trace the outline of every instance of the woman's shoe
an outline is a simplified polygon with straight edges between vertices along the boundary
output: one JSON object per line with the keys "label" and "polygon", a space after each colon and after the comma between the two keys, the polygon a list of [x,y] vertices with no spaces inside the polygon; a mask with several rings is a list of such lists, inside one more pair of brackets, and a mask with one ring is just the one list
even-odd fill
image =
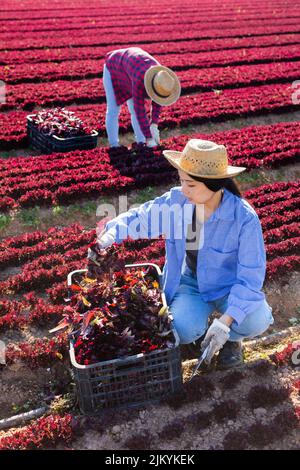
{"label": "woman's shoe", "polygon": [[229,369],[241,365],[244,361],[243,354],[242,341],[227,341],[223,347],[220,351],[217,360],[217,367],[220,369]]}

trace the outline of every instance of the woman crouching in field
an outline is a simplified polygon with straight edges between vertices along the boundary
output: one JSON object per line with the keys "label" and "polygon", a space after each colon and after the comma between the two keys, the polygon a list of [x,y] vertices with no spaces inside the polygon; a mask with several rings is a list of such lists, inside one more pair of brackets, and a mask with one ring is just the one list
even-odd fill
{"label": "woman crouching in field", "polygon": [[[225,147],[206,140],[191,139],[182,152],[167,150],[163,152],[165,158],[178,170],[181,186],[172,188],[167,193],[134,209],[120,215],[109,222],[94,247],[88,250],[89,266],[97,266],[97,258],[101,256],[102,250],[113,243],[121,243],[127,236],[133,239],[165,237],[166,251],[166,259],[163,271],[162,285],[173,319],[174,326],[182,344],[190,344],[200,339],[202,351],[209,345],[206,361],[208,364],[218,351],[217,365],[221,368],[230,368],[243,363],[242,344],[243,338],[252,338],[263,333],[274,321],[271,308],[266,301],[262,288],[266,270],[266,257],[261,225],[255,210],[242,197],[233,178],[246,168],[229,166]],[[219,313],[219,318],[215,318],[208,329],[209,316],[215,311]]]}

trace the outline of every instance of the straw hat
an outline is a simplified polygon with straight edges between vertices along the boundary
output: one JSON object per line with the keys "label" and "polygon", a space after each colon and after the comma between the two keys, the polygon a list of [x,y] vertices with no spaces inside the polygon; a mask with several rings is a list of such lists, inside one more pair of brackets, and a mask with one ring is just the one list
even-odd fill
{"label": "straw hat", "polygon": [[234,177],[247,169],[243,167],[236,167],[228,165],[227,151],[224,145],[219,145],[210,141],[198,139],[190,139],[186,145],[183,152],[168,150],[163,151],[163,154],[172,166],[191,175],[211,179],[218,179],[230,177]]}
{"label": "straw hat", "polygon": [[181,88],[179,80],[176,74],[170,69],[166,67],[160,65],[156,65],[150,67],[146,72],[144,78],[144,84],[146,91],[148,95],[153,101],[162,106],[170,105],[176,102],[180,96]]}

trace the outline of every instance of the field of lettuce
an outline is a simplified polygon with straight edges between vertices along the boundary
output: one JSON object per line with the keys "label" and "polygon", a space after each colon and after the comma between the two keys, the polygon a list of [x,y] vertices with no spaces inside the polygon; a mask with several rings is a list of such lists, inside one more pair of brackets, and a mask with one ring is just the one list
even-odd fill
{"label": "field of lettuce", "polygon": [[[299,449],[300,397],[300,367],[295,358],[300,350],[300,93],[295,97],[300,74],[300,7],[292,1],[194,0],[184,5],[180,0],[141,2],[134,0],[112,2],[91,0],[88,9],[82,0],[51,1],[45,0],[3,0],[0,13],[0,86],[5,89],[5,98],[0,101],[0,339],[6,345],[6,364],[0,364],[0,450],[11,449]],[[253,205],[261,220],[267,254],[267,276],[264,288],[276,321],[266,334],[271,336],[246,343],[245,364],[237,370],[227,372],[210,369],[189,383],[194,360],[183,361],[184,388],[181,394],[137,410],[105,411],[100,417],[85,417],[80,414],[69,363],[68,340],[66,333],[49,334],[50,330],[62,319],[67,293],[66,277],[70,271],[85,267],[88,244],[95,240],[97,219],[96,208],[102,202],[117,204],[118,195],[127,195],[130,204],[139,204],[161,194],[178,183],[176,172],[161,155],[164,148],[181,150],[189,138],[206,138],[227,146],[230,163],[248,168],[238,179],[245,198]],[[126,108],[120,114],[121,141],[129,148],[112,158],[108,151],[105,130],[105,98],[102,75],[105,54],[110,50],[135,45],[140,46],[177,73],[182,85],[182,96],[173,106],[163,108],[159,125],[162,138],[161,146],[153,151],[140,151],[133,147],[130,117]],[[66,107],[99,133],[98,144],[94,150],[76,150],[66,153],[42,154],[29,146],[26,127],[26,115],[57,106]],[[123,243],[127,263],[147,261],[164,266],[164,240],[128,240]],[[30,420],[9,423],[8,418],[40,408],[44,409]]]}

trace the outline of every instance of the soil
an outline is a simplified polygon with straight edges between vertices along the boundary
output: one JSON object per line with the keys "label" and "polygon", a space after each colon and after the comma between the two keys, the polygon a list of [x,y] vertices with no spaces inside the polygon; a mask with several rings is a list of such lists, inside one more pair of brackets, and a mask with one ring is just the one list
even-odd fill
{"label": "soil", "polygon": [[[0,366],[0,419],[8,418],[23,412],[39,408],[48,404],[58,395],[65,395],[70,392],[71,396],[74,392],[69,360],[70,359],[66,358],[63,360],[59,360],[54,364],[48,367],[31,368],[20,361],[8,366]],[[16,335],[15,342],[21,337]],[[21,340],[25,341],[24,336]],[[26,338],[29,342],[30,337]]]}
{"label": "soil", "polygon": [[291,325],[290,319],[297,319],[300,325],[300,276],[299,272],[294,272],[290,275],[287,275],[276,281],[266,283],[264,290],[267,300],[273,311],[273,316],[275,320],[274,324],[270,327],[268,331],[271,332],[279,331]]}
{"label": "soil", "polygon": [[[202,381],[208,380],[215,388],[199,401],[185,404],[179,409],[172,409],[169,405],[150,406],[135,412],[131,419],[126,418],[126,410],[123,421],[121,415],[119,423],[115,422],[101,433],[90,429],[71,446],[77,449],[127,449],[126,442],[129,436],[151,435],[150,449],[163,450],[223,449],[222,443],[225,436],[229,431],[241,431],[258,421],[266,425],[279,411],[286,411],[300,405],[300,396],[295,389],[289,399],[280,405],[271,409],[260,407],[252,409],[247,402],[247,396],[249,391],[253,386],[261,384],[261,378],[250,368],[261,356],[265,357],[282,347],[294,338],[299,338],[300,327],[286,338],[267,346],[261,345],[255,341],[244,349],[248,362],[238,369],[244,376],[233,389],[226,390],[224,386],[224,379],[231,372],[225,371],[212,370],[199,373],[199,389]],[[221,403],[226,400],[232,400],[240,404],[241,408],[236,419],[229,419],[220,424],[211,419],[209,426],[195,431],[188,423],[180,437],[175,438],[164,436],[162,439],[160,435],[166,424],[171,424],[175,420],[179,422],[187,422],[186,418],[197,413],[210,411],[212,407]],[[299,377],[300,371],[299,367],[293,368],[287,366],[279,369],[271,368],[270,372],[264,375],[264,385],[274,387],[291,386]],[[261,446],[265,449],[287,449],[299,447],[300,430],[296,430],[287,436],[279,436],[279,440],[270,445]],[[196,361],[184,361],[183,366],[183,376],[185,385],[190,376]]]}
{"label": "soil", "polygon": [[7,418],[23,412],[38,408],[47,404],[49,400],[53,399],[55,395],[65,393],[71,380],[68,363],[67,365],[58,361],[53,367],[32,369],[20,362],[11,365],[3,369],[0,373],[1,378],[0,385],[0,415],[1,419]]}
{"label": "soil", "polygon": [[[294,384],[300,377],[300,367],[290,364],[277,368],[266,360],[269,355],[284,348],[288,344],[295,341],[299,344],[300,326],[288,329],[284,334],[245,343],[245,364],[234,370],[241,375],[235,384],[231,383],[232,371],[223,371],[212,368],[200,371],[194,380],[194,398],[184,402],[182,406],[175,400],[175,407],[171,400],[167,403],[153,404],[135,409],[111,410],[104,411],[97,417],[77,416],[78,425],[77,430],[78,437],[71,444],[71,449],[84,450],[118,450],[131,449],[164,450],[191,450],[224,449],[224,437],[231,431],[243,432],[250,426],[259,423],[267,426],[280,411],[286,413],[300,406],[300,395]],[[44,387],[53,371],[49,369],[32,371],[21,365],[16,365],[2,372],[1,401],[1,411],[5,410],[4,403],[10,400],[20,405],[23,395],[33,403],[37,403],[41,388]],[[255,365],[262,361],[268,362],[269,367],[263,375],[263,385],[275,389],[286,387],[290,389],[289,397],[276,406],[270,406],[268,401],[256,407],[248,401],[248,395],[253,386],[261,385],[261,377],[255,370]],[[269,444],[259,443],[260,436],[257,436],[258,442],[254,444],[247,444],[248,449],[299,449],[300,427],[282,435],[278,429],[278,438]],[[236,416],[229,416],[222,420],[216,413],[210,417],[208,423],[195,428],[189,419],[197,414],[211,412],[214,407],[232,400],[239,408]],[[184,390],[190,394],[188,381],[195,365],[195,360],[183,361],[183,370]],[[184,424],[182,432],[172,435],[179,423]],[[197,399],[198,387],[200,391],[207,389],[201,398]],[[65,444],[59,444],[56,449],[65,449]],[[0,437],[9,431],[0,431]],[[166,431],[165,426],[169,424],[170,428]]]}

